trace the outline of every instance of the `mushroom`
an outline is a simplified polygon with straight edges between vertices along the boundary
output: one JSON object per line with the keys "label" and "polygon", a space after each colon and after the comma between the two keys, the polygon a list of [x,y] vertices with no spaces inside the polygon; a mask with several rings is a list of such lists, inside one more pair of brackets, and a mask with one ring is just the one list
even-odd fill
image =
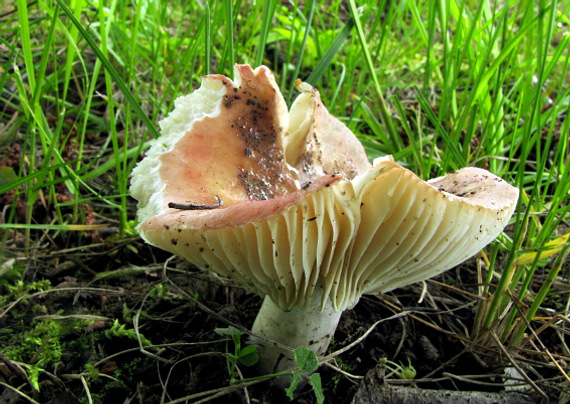
{"label": "mushroom", "polygon": [[508,222],[516,206],[518,190],[486,170],[470,167],[427,182],[396,163],[391,156],[378,158],[371,164],[356,136],[323,106],[318,92],[306,83],[296,82],[300,94],[289,111],[269,69],[262,65],[254,70],[247,65],[236,65],[234,81],[220,75],[204,76],[199,90],[175,100],[175,109],[160,124],[162,134],[152,145],[132,174],[131,193],[138,202],[138,231],[147,242],[185,258],[199,268],[234,280],[265,299],[252,328],[253,340],[258,346],[259,366],[262,372],[268,373],[291,369],[292,352],[282,347],[307,346],[320,356],[325,352],[343,311],[353,307],[362,295],[382,293],[433,277],[471,257],[499,235]]}

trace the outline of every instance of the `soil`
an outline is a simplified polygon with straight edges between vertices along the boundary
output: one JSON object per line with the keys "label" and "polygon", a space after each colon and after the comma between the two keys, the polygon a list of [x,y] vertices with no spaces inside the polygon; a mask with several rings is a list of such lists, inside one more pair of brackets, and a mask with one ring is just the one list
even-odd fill
{"label": "soil", "polygon": [[[315,397],[310,385],[296,392],[294,400],[287,399],[283,390],[272,386],[271,379],[255,383],[246,388],[231,386],[226,353],[233,353],[234,343],[214,330],[232,325],[245,331],[250,328],[262,300],[232,283],[198,271],[183,261],[144,244],[136,237],[117,244],[108,241],[78,250],[37,256],[29,261],[24,275],[29,283],[48,279],[52,287],[44,293],[30,292],[14,306],[0,308],[0,353],[0,403],[27,402],[16,390],[41,403],[86,403],[88,395],[94,403],[127,402],[149,403],[168,402],[199,402],[206,398],[215,403],[314,403]],[[380,369],[386,383],[414,385],[423,389],[496,392],[504,390],[504,369],[510,360],[494,346],[482,346],[473,342],[468,334],[473,325],[476,300],[470,293],[476,293],[474,265],[472,261],[424,285],[420,284],[382,296],[364,296],[355,308],[344,313],[329,350],[337,351],[359,338],[378,320],[387,319],[378,325],[358,344],[319,369],[326,403],[350,403],[358,390],[363,376],[372,369]],[[43,321],[55,321],[70,326],[59,336],[62,349],[59,359],[42,367],[45,371],[39,374],[39,391],[34,389],[21,364],[7,355],[15,335],[28,333]],[[535,374],[531,375],[550,398],[558,397],[563,389],[559,372],[546,361],[543,354],[518,354],[516,359],[532,361]],[[412,365],[416,372],[415,381],[403,382],[389,370],[395,365],[383,363],[383,357],[403,366]],[[27,364],[37,363],[42,347],[33,352],[29,352],[18,360]],[[241,365],[235,379],[256,377],[255,369]],[[543,341],[554,344],[555,334],[545,331]],[[141,349],[136,332],[153,346]],[[245,334],[240,338],[243,345],[248,340]],[[403,311],[407,314],[388,319]]]}
{"label": "soil", "polygon": [[[145,244],[137,237],[118,237],[114,228],[85,232],[56,232],[30,231],[31,246],[26,245],[23,231],[9,230],[0,231],[4,243],[0,253],[0,403],[108,403],[125,402],[148,403],[172,402],[255,403],[315,403],[312,387],[306,383],[291,400],[268,379],[232,386],[231,379],[258,377],[254,368],[240,365],[235,373],[230,374],[227,357],[235,351],[234,343],[215,329],[232,326],[243,331],[240,344],[247,344],[247,333],[261,304],[261,298],[250,294],[231,282],[200,272],[184,261]],[[504,369],[520,366],[535,385],[530,392],[555,401],[567,394],[568,380],[562,369],[569,367],[564,353],[569,340],[566,332],[555,327],[555,321],[540,324],[540,343],[535,339],[520,350],[502,351],[489,335],[473,335],[478,298],[477,257],[433,280],[379,296],[366,296],[352,309],[343,314],[329,351],[335,352],[358,340],[377,322],[383,319],[358,343],[319,368],[326,403],[350,403],[368,373],[375,370],[386,385],[411,386],[435,390],[499,392],[505,390]],[[60,216],[79,215],[85,224],[107,222],[100,217],[105,208],[86,203],[61,208]],[[26,206],[14,191],[0,195],[0,207],[13,208],[14,222],[25,223]],[[53,208],[40,198],[33,207],[33,223],[51,223],[54,218]],[[17,169],[22,150],[15,144],[4,151],[0,166]],[[555,285],[548,306],[564,308],[568,285]],[[414,380],[401,380],[393,370],[397,366],[412,366],[415,372],[403,375]],[[62,184],[56,196],[59,203],[68,201],[70,197]],[[533,289],[538,290],[542,277],[538,273]],[[134,217],[135,205],[133,200],[128,217]],[[540,313],[549,322],[551,312]],[[517,302],[523,311],[526,303]],[[34,369],[38,374],[35,386]]]}

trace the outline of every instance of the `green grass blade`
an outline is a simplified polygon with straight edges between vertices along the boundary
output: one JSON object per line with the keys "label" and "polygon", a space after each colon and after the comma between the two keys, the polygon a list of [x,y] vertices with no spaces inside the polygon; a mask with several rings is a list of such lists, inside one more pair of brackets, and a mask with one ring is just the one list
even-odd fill
{"label": "green grass blade", "polygon": [[321,59],[317,63],[309,76],[305,81],[313,86],[316,86],[318,81],[320,80],[327,70],[335,57],[339,52],[354,27],[354,21],[351,17],[347,22],[336,37]]}
{"label": "green grass blade", "polygon": [[75,17],[71,11],[62,0],[57,0],[58,4],[70,20],[77,28],[83,38],[95,53],[105,68],[109,73],[113,79],[113,80],[128,101],[130,106],[141,121],[143,121],[147,128],[155,138],[160,135],[156,127],[153,122],[151,122],[140,106],[139,102],[130,90],[119,74],[92,38],[83,27],[79,21]]}
{"label": "green grass blade", "polygon": [[211,73],[212,53],[211,30],[211,17],[209,0],[204,0],[204,19],[205,23],[204,38],[204,47],[205,51],[204,54],[204,64],[203,62],[204,70],[204,74],[208,75]]}
{"label": "green grass blade", "polygon": [[305,54],[307,43],[310,33],[312,26],[315,10],[315,0],[311,0],[310,3],[308,16],[306,22],[304,29],[303,37],[300,48],[296,64],[293,72],[290,86],[287,97],[287,103],[290,104],[292,97],[294,93],[294,87],[296,79],[299,77],[299,73],[303,61],[303,57]]}
{"label": "green grass blade", "polygon": [[354,21],[358,39],[360,44],[361,50],[365,59],[366,66],[372,79],[373,85],[379,104],[379,108],[384,124],[392,142],[399,144],[402,146],[401,141],[391,117],[390,113],[385,102],[372,60],[368,47],[360,18],[359,12],[355,4],[354,0],[349,0],[349,6],[352,17]]}
{"label": "green grass blade", "polygon": [[22,51],[31,91],[33,93],[35,90],[36,85],[35,78],[35,67],[33,62],[32,47],[30,37],[29,17],[28,12],[28,6],[26,0],[17,0],[19,21],[20,38],[22,45]]}
{"label": "green grass blade", "polygon": [[267,40],[272,22],[273,17],[278,3],[276,0],[269,0],[263,3],[263,8],[262,23],[261,30],[259,34],[259,42],[257,46],[254,62],[254,67],[260,66],[263,62]]}
{"label": "green grass blade", "polygon": [[235,63],[235,57],[234,34],[234,23],[233,0],[224,0],[225,9],[226,13],[225,15],[226,19],[226,25],[227,29],[226,42],[228,49],[229,56],[228,59],[228,71],[232,71],[233,67]]}

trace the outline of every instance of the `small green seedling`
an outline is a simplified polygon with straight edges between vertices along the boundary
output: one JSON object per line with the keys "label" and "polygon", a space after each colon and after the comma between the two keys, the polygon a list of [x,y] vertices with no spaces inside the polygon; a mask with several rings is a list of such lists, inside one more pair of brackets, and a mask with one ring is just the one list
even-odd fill
{"label": "small green seedling", "polygon": [[285,390],[287,395],[290,399],[294,399],[294,393],[299,383],[303,378],[307,378],[312,387],[318,404],[322,404],[324,401],[324,397],[320,375],[320,374],[314,372],[318,369],[319,363],[316,353],[306,347],[302,346],[295,349],[294,354],[294,361],[297,367],[297,369],[292,372],[292,378],[290,386]]}
{"label": "small green seedling", "polygon": [[139,333],[137,334],[136,330],[132,329],[128,329],[125,324],[120,324],[118,320],[115,319],[111,328],[103,331],[102,335],[107,339],[120,338],[128,338],[137,341],[140,339],[142,345],[149,348],[156,349],[152,347],[152,342],[143,335]]}
{"label": "small green seedling", "polygon": [[408,366],[401,365],[392,361],[391,361],[386,358],[383,358],[379,361],[380,365],[384,365],[389,371],[395,374],[397,378],[405,380],[410,380],[414,379],[417,373],[415,369],[408,360]]}
{"label": "small green seedling", "polygon": [[231,336],[234,344],[234,354],[230,353],[228,347],[226,347],[226,352],[228,372],[230,376],[230,384],[235,384],[237,380],[235,376],[238,363],[245,366],[252,366],[256,364],[258,360],[258,356],[255,345],[248,345],[242,348],[241,345],[241,337],[244,333],[231,325],[227,328],[216,328],[214,331],[218,334],[224,336]]}

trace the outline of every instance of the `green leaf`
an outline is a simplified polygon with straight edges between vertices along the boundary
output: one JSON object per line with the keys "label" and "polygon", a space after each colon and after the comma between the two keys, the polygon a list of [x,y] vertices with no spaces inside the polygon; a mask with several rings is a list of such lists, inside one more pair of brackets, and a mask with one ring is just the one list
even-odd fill
{"label": "green leaf", "polygon": [[309,381],[312,387],[318,404],[322,404],[324,401],[324,395],[322,387],[321,378],[319,373],[315,373],[310,376]]}
{"label": "green leaf", "polygon": [[292,376],[292,378],[291,383],[289,387],[285,389],[286,394],[288,398],[293,399],[294,397],[294,393],[298,385],[302,378],[302,377],[299,373],[295,372],[294,372]]}
{"label": "green leaf", "polygon": [[417,373],[417,372],[414,367],[410,365],[411,366],[403,366],[400,371],[397,375],[400,379],[405,379],[410,380],[414,379]]}
{"label": "green leaf", "polygon": [[316,353],[306,347],[302,346],[295,349],[294,354],[294,360],[299,369],[303,372],[308,373],[313,372],[317,370],[319,364],[318,359]]}
{"label": "green leaf", "polygon": [[14,171],[12,167],[0,166],[0,187],[2,187],[6,185],[11,184],[17,181],[18,177]]}
{"label": "green leaf", "polygon": [[43,369],[36,365],[31,365],[33,366],[28,367],[27,372],[29,381],[31,385],[34,390],[39,392],[40,390],[39,379],[39,375],[43,370]]}
{"label": "green leaf", "polygon": [[244,333],[238,329],[232,326],[230,326],[226,328],[215,328],[214,331],[215,332],[219,335],[228,336],[239,336],[239,337]]}
{"label": "green leaf", "polygon": [[257,355],[256,348],[258,348],[254,345],[249,345],[244,348],[245,349],[240,350],[238,360],[242,365],[247,366],[252,366],[256,364],[259,358],[258,353]]}
{"label": "green leaf", "polygon": [[217,334],[225,336],[231,336],[234,343],[239,350],[240,344],[240,339],[243,334],[243,332],[236,328],[232,326],[230,326],[226,328],[217,328],[214,330]]}
{"label": "green leaf", "polygon": [[[549,242],[545,243],[541,251],[524,253],[515,260],[514,264],[517,265],[529,264],[536,260],[544,259],[560,252],[567,245],[570,233],[566,233],[566,234],[553,240]],[[538,254],[539,258],[536,258]]]}

